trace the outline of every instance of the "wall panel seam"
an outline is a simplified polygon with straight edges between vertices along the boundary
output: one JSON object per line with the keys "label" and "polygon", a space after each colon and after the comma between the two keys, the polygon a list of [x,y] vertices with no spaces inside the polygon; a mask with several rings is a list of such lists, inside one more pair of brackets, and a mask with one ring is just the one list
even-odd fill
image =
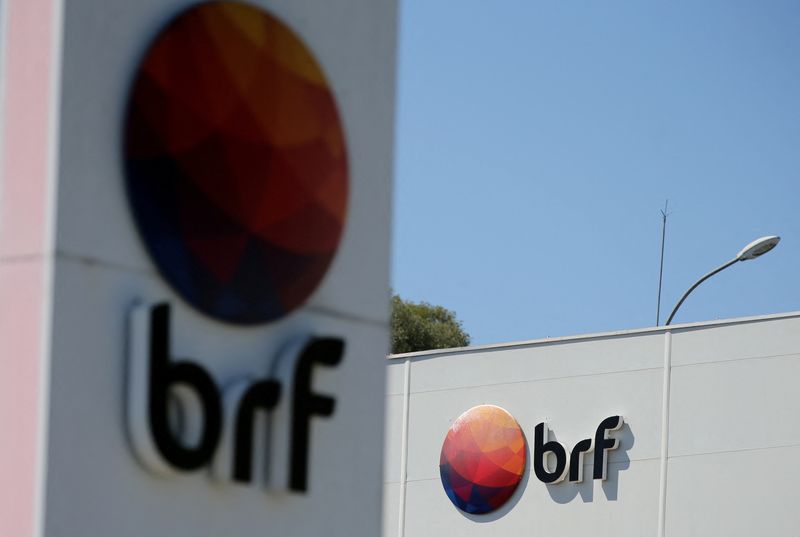
{"label": "wall panel seam", "polygon": [[404,383],[401,440],[400,483],[399,513],[398,520],[398,537],[404,537],[407,482],[408,439],[409,419],[409,412],[411,361],[407,359],[404,365]]}
{"label": "wall panel seam", "polygon": [[671,366],[671,358],[672,336],[671,332],[667,331],[664,335],[664,356],[663,377],[662,400],[661,449],[660,465],[659,486],[658,525],[657,533],[658,537],[665,537],[666,514],[667,474],[668,469],[669,423],[670,388]]}
{"label": "wall panel seam", "polygon": [[678,368],[697,367],[719,365],[729,363],[737,363],[752,360],[767,360],[785,358],[800,358],[800,353],[794,352],[789,353],[764,355],[750,356],[730,359],[726,359],[704,362],[697,362],[673,365],[672,368]]}
{"label": "wall panel seam", "polygon": [[718,455],[764,451],[778,449],[787,449],[800,447],[800,443],[790,443],[788,444],[784,444],[769,446],[764,446],[747,448],[711,451],[707,451],[692,453],[686,453],[674,455],[670,455],[669,458],[672,459]]}

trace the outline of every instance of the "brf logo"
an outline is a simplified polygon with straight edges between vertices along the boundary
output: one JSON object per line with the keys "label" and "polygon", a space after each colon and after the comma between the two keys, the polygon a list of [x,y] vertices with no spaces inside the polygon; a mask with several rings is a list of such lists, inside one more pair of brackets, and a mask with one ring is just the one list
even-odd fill
{"label": "brf logo", "polygon": [[[144,246],[161,276],[187,304],[217,322],[250,326],[277,321],[303,305],[320,284],[332,262],[344,231],[348,193],[348,165],[344,130],[326,77],[310,50],[291,29],[262,9],[233,0],[198,4],[178,14],[157,36],[140,62],[129,95],[122,144],[125,182],[130,208]],[[307,489],[311,418],[334,415],[335,397],[314,392],[311,381],[314,367],[336,368],[345,355],[345,342],[339,337],[304,335],[290,340],[262,378],[244,378],[223,387],[194,359],[172,356],[171,306],[167,303],[137,306],[131,314],[128,348],[128,432],[138,460],[157,473],[186,472],[210,468],[221,479],[245,483],[254,480],[254,460],[276,459],[275,453],[255,454],[254,419],[265,413],[270,416],[269,449],[279,443],[285,458],[268,461],[270,477],[283,473],[281,486],[299,492]]]}
{"label": "brf logo", "polygon": [[[480,405],[467,410],[453,423],[446,436],[440,455],[440,477],[446,493],[455,506],[469,514],[483,514],[491,512],[505,504],[518,487],[526,467],[526,440],[522,429],[509,412],[495,405]],[[620,443],[609,434],[620,429],[624,422],[622,416],[614,415],[602,420],[592,437],[580,441],[568,452],[565,446],[554,440],[548,440],[548,424],[543,422],[535,426],[532,454],[533,474],[546,485],[556,483],[566,478],[575,483],[582,482],[584,457],[591,453],[593,458],[593,479],[606,480],[607,451],[616,449]],[[548,464],[551,454],[555,464]]]}
{"label": "brf logo", "polygon": [[343,231],[347,207],[348,169],[344,133],[334,98],[322,69],[297,35],[277,19],[253,5],[226,1],[199,4],[179,14],[156,38],[141,62],[130,91],[123,144],[125,176],[129,203],[142,241],[160,274],[183,299],[204,314],[224,322],[251,325],[277,320],[302,305],[317,287],[333,259]]}

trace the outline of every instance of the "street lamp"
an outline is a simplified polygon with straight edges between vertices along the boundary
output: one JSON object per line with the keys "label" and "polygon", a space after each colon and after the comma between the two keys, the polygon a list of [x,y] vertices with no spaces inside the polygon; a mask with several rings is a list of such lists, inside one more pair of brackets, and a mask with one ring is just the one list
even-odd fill
{"label": "street lamp", "polygon": [[780,241],[780,237],[776,236],[767,236],[755,240],[747,245],[737,254],[735,258],[729,261],[705,275],[700,279],[686,291],[672,311],[665,325],[669,325],[679,308],[691,292],[703,282],[709,278],[734,264],[740,261],[744,261],[757,258],[773,249]]}

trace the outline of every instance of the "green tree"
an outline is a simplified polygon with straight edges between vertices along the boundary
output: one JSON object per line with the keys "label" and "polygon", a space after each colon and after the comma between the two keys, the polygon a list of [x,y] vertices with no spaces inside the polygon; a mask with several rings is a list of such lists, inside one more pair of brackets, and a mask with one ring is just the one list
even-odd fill
{"label": "green tree", "polygon": [[392,350],[393,354],[427,350],[468,346],[470,342],[470,335],[463,330],[461,323],[456,317],[455,313],[443,307],[429,304],[425,302],[417,303],[403,300],[397,295],[393,295],[392,300],[391,325],[392,335]]}

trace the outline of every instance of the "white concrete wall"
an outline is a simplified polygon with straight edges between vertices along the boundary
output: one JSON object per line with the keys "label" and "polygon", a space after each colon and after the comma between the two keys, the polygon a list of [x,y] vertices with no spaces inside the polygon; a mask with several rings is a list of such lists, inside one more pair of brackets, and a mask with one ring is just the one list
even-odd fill
{"label": "white concrete wall", "polygon": [[[419,353],[389,357],[388,372],[384,522],[384,537],[524,535],[692,536],[799,535],[800,515],[793,502],[800,491],[800,389],[800,314],[682,326],[585,337],[557,339],[457,351]],[[619,449],[610,453],[607,482],[591,481],[590,459],[586,457],[583,483],[542,484],[532,475],[530,455],[524,480],[508,503],[495,513],[481,516],[465,515],[451,504],[442,487],[438,469],[440,448],[450,425],[462,412],[478,404],[495,404],[508,410],[518,421],[531,445],[535,424],[547,420],[556,438],[570,448],[580,439],[591,436],[600,420],[615,413],[625,416],[625,427],[613,435],[622,441]]]}

